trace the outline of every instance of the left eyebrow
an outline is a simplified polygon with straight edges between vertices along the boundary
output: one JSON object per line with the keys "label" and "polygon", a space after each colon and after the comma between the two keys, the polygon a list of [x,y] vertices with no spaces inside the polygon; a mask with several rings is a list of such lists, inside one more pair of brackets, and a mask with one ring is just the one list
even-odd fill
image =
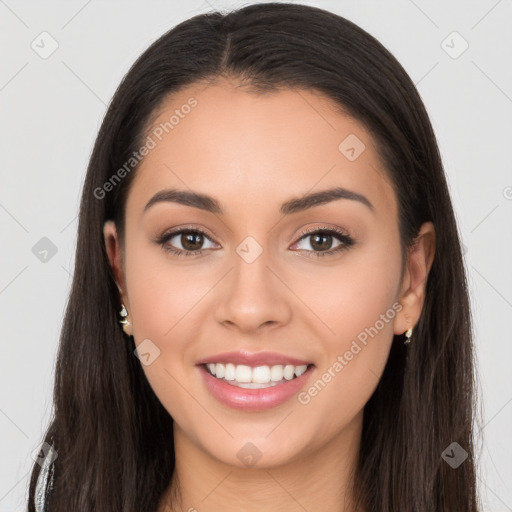
{"label": "left eyebrow", "polygon": [[[360,202],[374,212],[374,206],[364,195],[339,187],[308,194],[298,198],[294,198],[283,203],[280,208],[281,215],[288,215],[302,211],[340,199],[346,199]],[[193,207],[209,212],[220,215],[224,214],[223,210],[219,202],[214,198],[205,194],[191,191],[186,191],[174,189],[167,189],[158,192],[149,200],[144,209],[144,213],[152,206],[161,202],[172,202]]]}
{"label": "left eyebrow", "polygon": [[374,212],[374,206],[364,195],[339,187],[333,188],[313,193],[307,194],[299,198],[293,199],[286,202],[281,206],[280,211],[283,215],[287,215],[301,211],[340,199],[346,199],[360,202]]}

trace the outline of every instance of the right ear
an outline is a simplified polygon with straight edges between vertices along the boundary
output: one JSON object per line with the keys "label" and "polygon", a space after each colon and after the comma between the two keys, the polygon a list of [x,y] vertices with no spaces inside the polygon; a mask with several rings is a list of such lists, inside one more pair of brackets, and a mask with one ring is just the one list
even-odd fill
{"label": "right ear", "polygon": [[123,303],[126,299],[126,292],[123,269],[122,266],[122,257],[121,248],[115,223],[110,220],[105,222],[103,229],[103,231],[105,246],[111,268],[115,277],[116,284],[119,290]]}

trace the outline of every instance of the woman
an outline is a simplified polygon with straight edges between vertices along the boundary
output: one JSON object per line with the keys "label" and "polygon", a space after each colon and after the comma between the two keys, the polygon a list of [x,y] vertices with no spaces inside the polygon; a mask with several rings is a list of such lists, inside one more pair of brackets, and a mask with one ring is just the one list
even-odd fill
{"label": "woman", "polygon": [[185,21],[156,41],[135,63],[119,87],[105,117],[92,154],[82,196],[74,280],[61,337],[54,392],[55,413],[44,439],[42,459],[32,470],[29,509],[59,511],[298,510],[464,512],[478,511],[472,438],[473,398],[473,351],[468,294],[457,228],[436,140],[421,99],[404,69],[377,40],[349,21],[321,9],[293,4],[260,4],[227,13],[204,14]]}

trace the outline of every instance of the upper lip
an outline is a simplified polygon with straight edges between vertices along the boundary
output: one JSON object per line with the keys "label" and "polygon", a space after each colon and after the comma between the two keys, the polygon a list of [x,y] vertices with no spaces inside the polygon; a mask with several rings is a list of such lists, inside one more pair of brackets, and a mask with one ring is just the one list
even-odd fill
{"label": "upper lip", "polygon": [[259,366],[268,365],[266,366],[279,365],[290,365],[299,366],[313,364],[310,362],[303,360],[277,353],[268,351],[252,353],[243,351],[239,351],[235,352],[228,352],[217,354],[204,358],[197,362],[198,365],[210,363],[231,363],[236,365]]}

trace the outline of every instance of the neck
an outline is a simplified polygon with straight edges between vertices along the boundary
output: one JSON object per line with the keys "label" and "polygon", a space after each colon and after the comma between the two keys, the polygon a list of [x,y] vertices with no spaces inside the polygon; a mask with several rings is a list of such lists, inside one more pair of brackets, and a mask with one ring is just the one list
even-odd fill
{"label": "neck", "polygon": [[242,510],[246,512],[275,512],[329,510],[335,512],[356,512],[353,506],[353,474],[356,468],[362,425],[362,411],[346,428],[321,447],[316,447],[309,452],[298,455],[283,465],[266,467],[257,465],[249,468],[228,465],[212,457],[191,441],[175,423],[174,433],[176,465],[172,481],[161,502],[158,512],[238,512]]}

